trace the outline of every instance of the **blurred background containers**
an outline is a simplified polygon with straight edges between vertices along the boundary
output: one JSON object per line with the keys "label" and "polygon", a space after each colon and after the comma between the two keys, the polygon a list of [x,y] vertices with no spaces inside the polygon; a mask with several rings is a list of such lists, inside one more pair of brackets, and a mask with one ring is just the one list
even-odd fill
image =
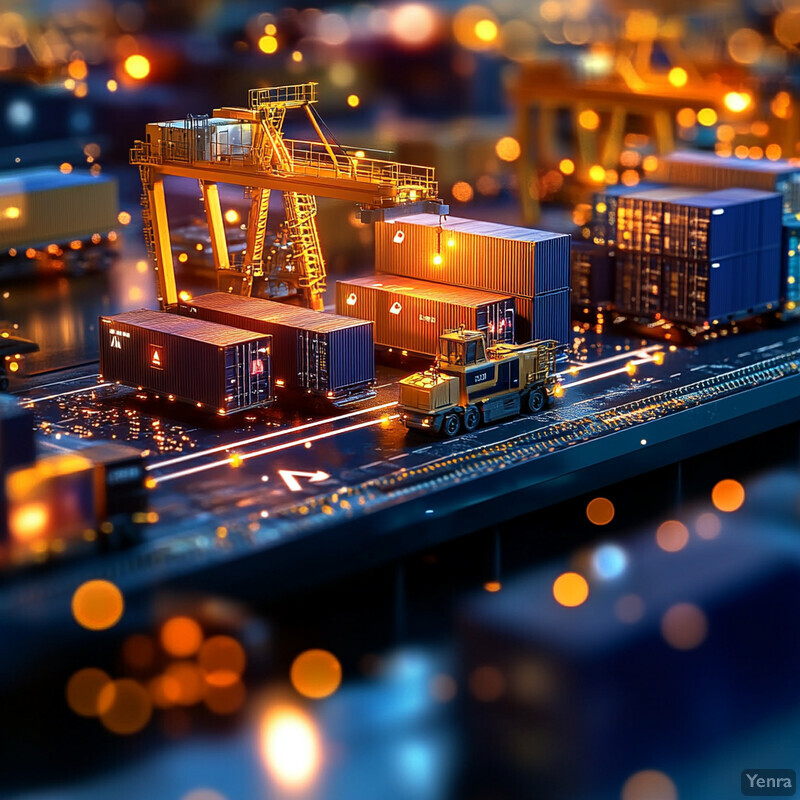
{"label": "blurred background containers", "polygon": [[483,331],[489,344],[498,342],[514,343],[515,302],[513,297],[477,290],[439,284],[391,275],[380,275],[336,282],[336,307],[338,313],[359,319],[372,320],[375,324],[375,345],[426,356],[434,356],[438,351],[438,338],[442,331],[464,325],[467,329]]}
{"label": "blurred background containers", "polygon": [[0,249],[34,247],[88,240],[95,234],[104,235],[116,227],[119,207],[117,181],[113,178],[78,172],[63,173],[57,168],[38,168],[7,173],[0,177],[0,219],[4,220],[0,228]]}
{"label": "blurred background containers", "polygon": [[270,354],[272,337],[217,324],[156,311],[139,310],[108,317],[101,317],[99,335],[100,371],[105,381],[113,381],[186,402],[223,414],[273,402]]}
{"label": "blurred background containers", "polygon": [[782,297],[782,315],[787,318],[792,318],[800,315],[800,214],[784,215],[783,222],[782,265],[781,277]]}
{"label": "blurred background containers", "polygon": [[784,213],[800,213],[800,167],[784,160],[772,161],[765,159],[753,160],[719,156],[713,153],[688,150],[672,153],[659,159],[655,179],[674,184],[710,189],[720,189],[738,187],[781,193]]}
{"label": "blurred background containers", "polygon": [[323,313],[271,301],[216,292],[179,302],[179,310],[182,315],[273,336],[272,354],[273,378],[276,389],[285,388],[312,392],[336,401],[365,398],[375,380],[373,323],[333,314]]}
{"label": "blurred background containers", "polygon": [[571,304],[575,313],[579,314],[585,309],[604,310],[610,306],[614,295],[614,282],[613,263],[607,248],[590,243],[573,241],[571,248]]}

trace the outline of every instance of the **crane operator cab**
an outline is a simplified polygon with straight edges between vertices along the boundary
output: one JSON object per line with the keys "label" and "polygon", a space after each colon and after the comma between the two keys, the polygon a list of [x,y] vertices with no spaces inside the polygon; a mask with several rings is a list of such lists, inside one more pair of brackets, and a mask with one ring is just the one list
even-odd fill
{"label": "crane operator cab", "polygon": [[469,432],[481,425],[524,412],[537,413],[546,408],[559,393],[555,367],[557,343],[549,340],[531,342],[519,345],[499,344],[487,349],[484,333],[461,328],[443,332],[439,340],[439,354],[433,368],[410,376],[400,381],[400,407],[404,424],[408,427],[451,437],[463,430]]}

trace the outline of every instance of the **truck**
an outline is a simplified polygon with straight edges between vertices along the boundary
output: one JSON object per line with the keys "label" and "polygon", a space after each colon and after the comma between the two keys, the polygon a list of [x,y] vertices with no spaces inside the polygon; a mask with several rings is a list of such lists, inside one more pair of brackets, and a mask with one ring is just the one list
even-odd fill
{"label": "truck", "polygon": [[533,341],[521,344],[499,344],[487,349],[484,333],[460,328],[445,331],[440,335],[438,357],[432,368],[400,380],[399,410],[405,427],[451,438],[463,431],[472,432],[482,425],[523,413],[537,413],[547,408],[562,391],[556,372],[557,341],[551,340]]}

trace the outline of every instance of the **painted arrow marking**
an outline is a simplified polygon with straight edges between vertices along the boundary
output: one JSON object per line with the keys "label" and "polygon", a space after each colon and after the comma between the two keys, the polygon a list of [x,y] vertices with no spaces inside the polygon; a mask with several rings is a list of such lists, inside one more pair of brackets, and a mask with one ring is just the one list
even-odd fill
{"label": "painted arrow marking", "polygon": [[310,483],[316,483],[329,479],[330,475],[323,471],[319,470],[315,472],[308,472],[288,470],[279,470],[279,474],[291,491],[296,492],[301,491],[302,487],[297,478],[308,478]]}

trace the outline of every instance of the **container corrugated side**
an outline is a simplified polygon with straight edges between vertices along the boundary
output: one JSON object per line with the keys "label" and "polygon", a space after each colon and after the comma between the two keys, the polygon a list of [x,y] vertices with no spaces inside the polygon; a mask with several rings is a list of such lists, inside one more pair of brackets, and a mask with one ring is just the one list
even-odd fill
{"label": "container corrugated side", "polygon": [[600,309],[608,307],[613,300],[614,275],[612,259],[608,247],[573,241],[571,253],[571,302],[574,307]]}
{"label": "container corrugated side", "polygon": [[429,281],[452,284],[507,294],[530,296],[537,293],[569,288],[569,235],[453,217],[445,218],[441,224],[438,216],[422,214],[376,223],[375,240],[376,269],[380,272],[407,276]]}
{"label": "container corrugated side", "polygon": [[116,179],[98,176],[89,180],[77,181],[32,181],[23,179],[5,179],[0,196],[0,214],[4,219],[0,232],[0,249],[20,248],[89,239],[95,233],[102,235],[117,227],[118,199],[118,188]]}
{"label": "container corrugated side", "polygon": [[521,343],[533,340],[543,340],[552,339],[562,345],[568,345],[571,339],[570,289],[536,295],[532,298],[516,298],[517,310],[517,341]]}
{"label": "container corrugated side", "polygon": [[489,343],[502,342],[511,343],[514,339],[515,298],[480,291],[442,285],[394,276],[380,275],[373,278],[362,278],[349,281],[338,281],[336,285],[336,305],[338,313],[361,319],[373,320],[375,324],[375,343],[380,346],[425,355],[435,355],[438,350],[438,338],[442,331],[463,325],[467,328],[484,332]]}
{"label": "container corrugated side", "polygon": [[104,379],[143,389],[156,394],[195,404],[226,413],[269,403],[272,399],[271,360],[271,337],[222,325],[156,311],[142,310],[100,318],[99,333],[100,369]]}
{"label": "container corrugated side", "polygon": [[326,394],[371,384],[375,379],[373,323],[343,316],[319,312],[266,300],[217,292],[179,302],[179,313],[273,336],[274,381],[289,388],[307,389]]}
{"label": "container corrugated side", "polygon": [[655,174],[658,180],[706,189],[723,189],[737,187],[754,189],[771,192],[777,192],[781,195],[784,213],[800,213],[800,167],[790,164],[784,160],[779,161],[740,159],[733,157],[720,157],[715,154],[695,151],[681,151],[661,158]]}

